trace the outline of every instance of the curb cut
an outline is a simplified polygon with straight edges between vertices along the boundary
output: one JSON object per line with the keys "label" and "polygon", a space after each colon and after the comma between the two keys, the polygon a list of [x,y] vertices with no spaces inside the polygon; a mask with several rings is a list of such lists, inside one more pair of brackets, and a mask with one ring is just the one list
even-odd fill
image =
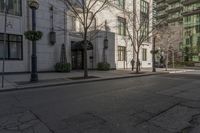
{"label": "curb cut", "polygon": [[151,73],[147,74],[135,75],[126,76],[118,77],[104,78],[100,78],[89,80],[83,80],[77,81],[58,83],[42,85],[29,86],[25,86],[17,87],[9,89],[0,89],[0,92],[10,92],[15,91],[26,90],[35,89],[50,87],[61,86],[66,85],[81,84],[95,82],[105,81],[118,79],[122,79],[131,78],[138,77],[151,76],[156,75],[169,74],[169,72],[159,72],[157,73]]}

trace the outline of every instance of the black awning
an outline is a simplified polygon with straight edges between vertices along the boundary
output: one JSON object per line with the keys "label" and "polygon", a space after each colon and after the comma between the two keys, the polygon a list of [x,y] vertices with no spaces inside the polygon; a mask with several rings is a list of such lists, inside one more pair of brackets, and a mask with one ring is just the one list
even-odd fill
{"label": "black awning", "polygon": [[[84,41],[79,41],[77,42],[72,42],[71,45],[71,49],[74,50],[83,50]],[[93,44],[89,41],[87,39],[87,50],[92,50],[93,48]]]}

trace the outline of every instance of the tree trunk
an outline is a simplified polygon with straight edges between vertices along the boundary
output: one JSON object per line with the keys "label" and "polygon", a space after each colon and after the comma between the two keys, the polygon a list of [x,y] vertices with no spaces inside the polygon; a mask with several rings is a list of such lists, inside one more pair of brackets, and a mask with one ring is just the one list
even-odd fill
{"label": "tree trunk", "polygon": [[84,78],[88,78],[88,72],[87,59],[87,42],[88,44],[87,39],[87,32],[85,32],[84,37],[84,45],[83,50],[84,60],[83,58],[84,62],[83,60],[84,66]]}
{"label": "tree trunk", "polygon": [[172,56],[173,68],[175,68],[175,54],[173,49],[172,51]]}

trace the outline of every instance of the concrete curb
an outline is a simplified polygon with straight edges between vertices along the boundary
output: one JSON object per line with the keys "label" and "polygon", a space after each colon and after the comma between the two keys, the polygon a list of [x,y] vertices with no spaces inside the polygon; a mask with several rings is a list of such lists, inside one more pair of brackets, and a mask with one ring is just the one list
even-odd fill
{"label": "concrete curb", "polygon": [[102,78],[93,79],[83,80],[74,81],[68,82],[64,82],[49,84],[38,85],[28,86],[19,86],[14,88],[0,89],[0,92],[7,92],[18,91],[23,90],[38,89],[44,87],[44,88],[47,87],[51,87],[60,86],[67,85],[80,84],[94,82],[105,81],[110,80],[121,79],[132,78],[137,77],[150,76],[154,75],[169,74],[169,72],[156,72],[156,73],[140,74],[136,75],[124,76],[118,77]]}
{"label": "concrete curb", "polygon": [[191,72],[195,71],[196,70],[179,70],[175,71],[169,72],[171,74],[178,73]]}

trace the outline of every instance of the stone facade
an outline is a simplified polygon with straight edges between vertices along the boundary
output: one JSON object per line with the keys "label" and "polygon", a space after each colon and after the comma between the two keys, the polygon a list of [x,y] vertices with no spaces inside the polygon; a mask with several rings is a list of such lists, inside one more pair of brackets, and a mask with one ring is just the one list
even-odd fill
{"label": "stone facade", "polygon": [[[65,6],[60,0],[39,0],[40,7],[36,12],[37,30],[42,31],[43,35],[42,39],[37,42],[38,71],[54,71],[54,66],[60,59],[61,44],[66,44],[66,51],[67,61],[71,63],[73,62],[72,48],[71,47],[73,42],[83,41],[76,30],[72,30],[74,21],[71,16],[66,13]],[[102,22],[107,21],[110,29],[107,34],[108,40],[108,49],[106,49],[105,56],[107,62],[111,64],[111,69],[131,68],[131,61],[133,57],[133,49],[130,43],[125,40],[122,36],[118,35],[117,27],[118,23],[117,18],[120,17],[124,17],[121,9],[115,6],[114,6],[104,10],[98,14],[96,20],[97,24],[104,23]],[[5,60],[6,72],[26,72],[30,71],[31,65],[31,42],[25,39],[24,32],[31,29],[31,11],[26,2],[28,1],[22,0],[22,16],[17,16],[8,14],[7,31],[8,34],[15,34],[23,36],[23,42],[22,46],[23,58],[19,60]],[[88,50],[88,63],[89,69],[95,69],[98,63],[103,61],[103,53],[104,39],[106,35],[106,30],[101,30],[95,35],[95,39],[91,40],[93,46],[93,50]],[[142,62],[142,51],[140,57],[142,63],[142,67],[151,67],[152,60],[150,51],[152,46],[151,42],[141,47],[147,49],[147,60]],[[122,46],[126,47],[126,58],[123,62],[118,60],[118,46]],[[52,29],[52,25],[56,34],[56,42],[54,45],[50,44],[49,39],[49,33]],[[0,33],[3,33],[4,25],[4,21],[0,21]],[[4,20],[4,14],[0,12],[0,20]],[[127,0],[126,6],[129,7],[131,3]],[[50,7],[53,7],[53,11],[50,10]],[[2,69],[2,65],[0,65],[0,70]],[[139,8],[137,5],[137,9],[139,12]],[[52,11],[53,13],[53,20],[52,17]],[[1,60],[0,64],[2,64]],[[66,27],[66,29],[63,28]]]}

